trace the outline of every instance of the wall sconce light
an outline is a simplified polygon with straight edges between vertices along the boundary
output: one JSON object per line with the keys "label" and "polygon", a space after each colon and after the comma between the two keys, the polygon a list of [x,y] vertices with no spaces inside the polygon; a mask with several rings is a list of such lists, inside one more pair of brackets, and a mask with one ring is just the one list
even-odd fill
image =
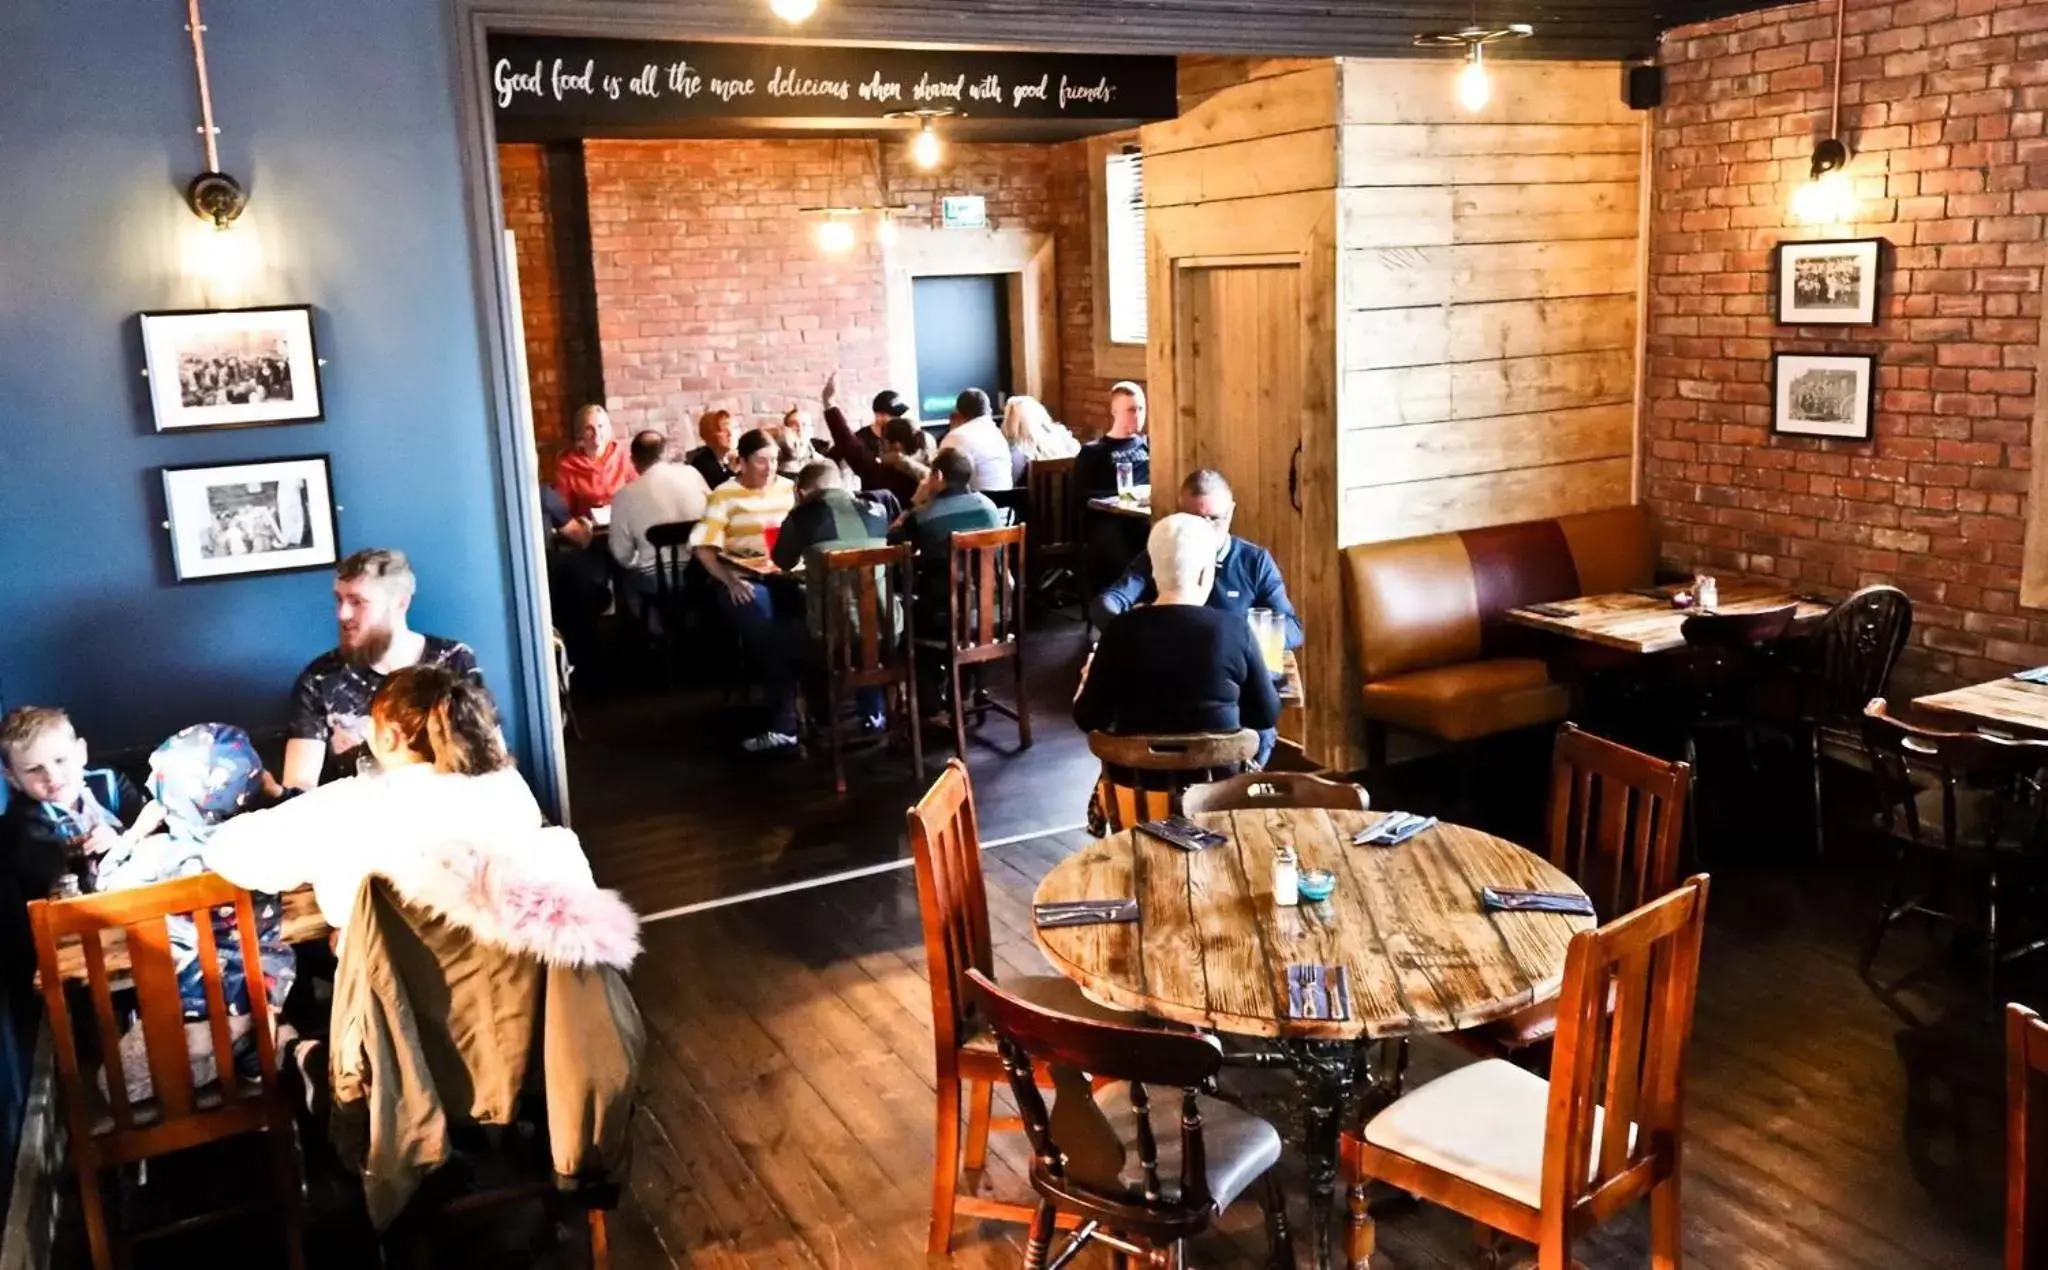
{"label": "wall sconce light", "polygon": [[1850,157],[1848,147],[1840,139],[1840,103],[1844,25],[1842,0],[1837,0],[1835,19],[1835,42],[1829,135],[1816,145],[1811,161],[1808,179],[1795,190],[1791,198],[1790,215],[1796,221],[1809,224],[1837,224],[1852,220],[1856,210],[1855,192],[1846,170]]}
{"label": "wall sconce light", "polygon": [[246,207],[247,195],[241,183],[221,169],[217,144],[218,130],[214,122],[204,44],[205,27],[200,16],[199,0],[187,0],[188,14],[187,28],[192,44],[201,111],[200,133],[205,145],[207,168],[190,182],[185,191],[186,202],[196,216],[211,221],[217,230],[228,230]]}
{"label": "wall sconce light", "polygon": [[774,15],[786,22],[794,24],[805,21],[815,13],[818,6],[818,0],[769,0],[769,6]]}
{"label": "wall sconce light", "polygon": [[1455,83],[1456,99],[1467,113],[1477,113],[1485,108],[1491,97],[1491,85],[1484,61],[1483,47],[1503,41],[1530,38],[1534,27],[1525,23],[1514,23],[1496,27],[1484,27],[1478,24],[1476,20],[1467,27],[1458,31],[1426,33],[1414,37],[1413,46],[1425,48],[1454,48],[1463,50],[1464,61]]}

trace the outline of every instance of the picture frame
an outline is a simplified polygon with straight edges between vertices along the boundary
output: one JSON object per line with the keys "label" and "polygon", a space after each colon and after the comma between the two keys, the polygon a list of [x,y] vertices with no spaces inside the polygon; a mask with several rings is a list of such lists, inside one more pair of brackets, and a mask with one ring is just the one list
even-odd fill
{"label": "picture frame", "polygon": [[324,403],[312,308],[308,304],[227,309],[143,312],[139,318],[155,428],[159,432],[316,422],[324,419]]}
{"label": "picture frame", "polygon": [[1805,353],[1778,351],[1772,357],[1773,433],[1838,440],[1867,441],[1871,438],[1874,411],[1876,356],[1872,354]]}
{"label": "picture frame", "polygon": [[1782,242],[1775,247],[1773,274],[1774,315],[1778,324],[1808,326],[1870,326],[1879,322],[1878,304],[1888,239],[1872,238]]}
{"label": "picture frame", "polygon": [[163,467],[167,529],[176,581],[185,582],[331,567],[339,559],[338,528],[328,455],[309,455],[262,460]]}

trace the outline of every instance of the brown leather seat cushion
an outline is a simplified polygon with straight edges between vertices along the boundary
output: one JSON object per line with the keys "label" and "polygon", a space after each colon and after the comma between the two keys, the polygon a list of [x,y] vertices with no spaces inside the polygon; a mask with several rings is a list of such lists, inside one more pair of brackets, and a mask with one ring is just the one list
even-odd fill
{"label": "brown leather seat cushion", "polygon": [[1551,680],[1544,662],[1525,658],[1497,658],[1464,662],[1396,675],[1367,684],[1361,693],[1367,718],[1432,734],[1448,741],[1462,741],[1564,719],[1570,704],[1568,688]]}

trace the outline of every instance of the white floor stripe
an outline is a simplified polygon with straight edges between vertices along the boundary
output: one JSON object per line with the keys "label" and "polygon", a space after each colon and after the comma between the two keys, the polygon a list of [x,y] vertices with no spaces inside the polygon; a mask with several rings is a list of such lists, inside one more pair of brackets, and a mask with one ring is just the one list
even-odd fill
{"label": "white floor stripe", "polygon": [[[732,896],[681,906],[642,916],[642,925],[719,908],[747,903],[911,867],[915,861],[906,857],[824,876],[751,891]],[[1086,829],[1086,824],[1074,824],[1046,830],[1000,838],[984,842],[981,849],[985,850]]]}

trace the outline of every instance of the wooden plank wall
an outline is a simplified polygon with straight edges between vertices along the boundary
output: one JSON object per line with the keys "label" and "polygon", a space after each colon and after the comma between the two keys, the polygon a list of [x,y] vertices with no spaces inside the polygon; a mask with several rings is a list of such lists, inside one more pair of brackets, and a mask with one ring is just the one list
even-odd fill
{"label": "wooden plank wall", "polygon": [[1478,115],[1465,114],[1453,99],[1452,64],[1348,59],[1341,62],[1340,231],[1340,543],[1348,545],[1555,515],[1630,502],[1633,486],[1641,177],[1646,120],[1620,101],[1620,69],[1605,63],[1504,63],[1493,66],[1494,100]]}
{"label": "wooden plank wall", "polygon": [[[1147,210],[1149,327],[1147,360],[1154,489],[1170,492],[1185,473],[1194,445],[1181,419],[1176,337],[1178,277],[1183,267],[1229,261],[1299,264],[1299,313],[1286,316],[1300,331],[1299,418],[1274,429],[1277,444],[1301,443],[1301,559],[1286,581],[1309,634],[1301,659],[1309,708],[1283,720],[1281,732],[1322,762],[1345,742],[1343,598],[1337,570],[1337,413],[1337,179],[1339,168],[1339,69],[1336,60],[1232,59],[1182,69],[1183,113],[1178,119],[1141,128]],[[1217,426],[1259,426],[1254,420],[1215,421]]]}

